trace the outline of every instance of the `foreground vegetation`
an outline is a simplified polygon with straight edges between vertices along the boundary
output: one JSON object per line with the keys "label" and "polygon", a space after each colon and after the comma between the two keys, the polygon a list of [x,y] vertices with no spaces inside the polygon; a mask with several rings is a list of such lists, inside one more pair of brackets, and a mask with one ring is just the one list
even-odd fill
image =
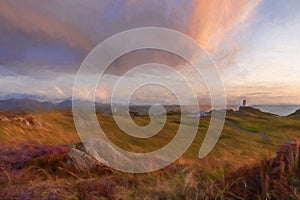
{"label": "foreground vegetation", "polygon": [[[283,117],[261,112],[252,108],[246,108],[239,111],[228,111],[225,126],[220,139],[213,151],[205,158],[200,160],[197,155],[209,123],[210,117],[201,118],[198,133],[193,143],[186,153],[172,165],[158,171],[146,174],[128,174],[119,172],[102,165],[85,153],[74,128],[71,112],[64,110],[50,112],[22,113],[0,113],[0,199],[226,199],[298,199],[300,186],[299,161],[299,144],[295,139],[300,137],[300,127],[298,115]],[[180,122],[180,118],[178,114],[169,115],[166,126],[159,134],[148,139],[139,139],[131,137],[125,134],[115,126],[113,119],[110,115],[98,114],[99,121],[110,139],[123,148],[137,152],[142,152],[154,150],[167,144],[174,136]],[[148,116],[134,118],[137,124],[146,125],[149,121]]]}

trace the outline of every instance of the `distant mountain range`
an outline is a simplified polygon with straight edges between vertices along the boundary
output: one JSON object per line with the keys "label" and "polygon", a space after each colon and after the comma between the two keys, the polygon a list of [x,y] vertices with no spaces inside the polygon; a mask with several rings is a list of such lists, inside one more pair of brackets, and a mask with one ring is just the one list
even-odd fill
{"label": "distant mountain range", "polygon": [[[28,110],[47,109],[52,109],[61,107],[66,106],[67,108],[67,104],[65,102],[59,103],[54,103],[46,101],[40,101],[32,99],[26,98],[21,99],[17,99],[13,98],[15,99],[10,99],[0,100],[0,109],[1,111],[14,110],[20,110],[20,111],[24,110]],[[70,100],[70,106],[72,105]]]}
{"label": "distant mountain range", "polygon": [[[3,111],[15,111],[19,112],[26,111],[47,110],[66,109],[71,109],[72,107],[72,99],[68,99],[55,103],[56,102],[45,101],[41,101],[33,99],[27,98],[21,98],[19,99],[13,98],[9,99],[4,99],[0,100],[0,112]],[[148,105],[130,105],[130,110],[131,112],[136,114],[137,115],[147,115],[150,108],[150,106]],[[108,114],[112,113],[110,104],[107,104],[96,102],[95,105],[97,111],[100,112],[104,112]],[[167,105],[165,106],[164,106],[167,112],[172,112],[180,110],[180,106],[176,105]],[[118,107],[118,112],[121,112],[126,110],[126,106],[120,104]],[[86,101],[80,100],[74,100],[84,103]]]}
{"label": "distant mountain range", "polygon": [[[72,100],[71,98],[56,102],[44,101],[28,98],[12,98],[10,99],[4,99],[0,100],[0,111],[17,110],[15,111],[38,110],[43,109],[47,110],[52,109],[59,109],[72,108]],[[105,107],[106,108],[111,107],[107,104],[97,103],[95,103],[96,107],[99,108]],[[74,100],[77,101],[85,102],[86,101],[80,100]]]}
{"label": "distant mountain range", "polygon": [[42,96],[30,94],[26,94],[16,93],[6,94],[0,93],[0,100],[4,100],[17,99],[27,99],[41,101],[46,101],[47,98]]}
{"label": "distant mountain range", "polygon": [[[44,101],[39,97],[31,95],[14,95],[16,94],[5,97],[7,98],[0,98],[0,111],[19,111],[17,112],[26,111],[43,110],[68,109],[72,109],[72,98],[61,100],[56,102]],[[147,115],[150,107],[149,105],[130,105],[130,111],[135,113],[138,115]],[[108,114],[112,113],[110,104],[96,102],[95,105],[97,111],[104,112]],[[176,105],[164,105],[167,112],[177,112],[180,110],[180,106]],[[294,111],[290,111],[290,114],[284,116],[300,117],[300,109],[296,105],[296,110],[294,107]],[[258,108],[262,111],[277,114],[277,113],[270,110],[265,110],[257,106],[253,107]],[[125,106],[120,104],[120,110],[123,110]],[[84,102],[86,102],[82,100],[74,100]],[[8,98],[13,97],[15,98]]]}

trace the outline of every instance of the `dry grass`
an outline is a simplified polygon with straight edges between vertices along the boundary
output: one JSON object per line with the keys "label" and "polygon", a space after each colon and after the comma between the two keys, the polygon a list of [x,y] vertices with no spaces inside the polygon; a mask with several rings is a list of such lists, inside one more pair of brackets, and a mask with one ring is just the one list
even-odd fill
{"label": "dry grass", "polygon": [[76,158],[73,154],[78,151],[66,146],[57,146],[57,147],[32,144],[20,144],[21,149],[7,150],[2,145],[0,160],[1,164],[0,177],[0,199],[288,199],[299,199],[300,180],[299,167],[299,142],[283,145],[279,150],[276,157],[265,160],[250,167],[243,167],[237,170],[233,173],[225,174],[220,170],[213,173],[208,173],[187,163],[183,164],[175,163],[168,167],[159,171],[146,174],[125,174],[111,169],[91,160]]}
{"label": "dry grass", "polygon": [[[281,144],[294,138],[300,137],[299,119],[281,118],[251,110],[239,112],[228,112],[227,121],[218,144],[206,158],[199,160],[197,155],[210,119],[206,118],[201,119],[197,136],[189,149],[181,158],[171,165],[161,170],[146,174],[127,174],[116,171],[100,164],[84,152],[75,131],[72,117],[68,111],[60,112],[9,114],[1,113],[0,118],[4,116],[11,122],[0,121],[0,199],[289,199],[298,199],[300,186],[299,153],[299,142]],[[170,115],[167,122],[167,126],[155,137],[141,141],[126,135],[116,128],[111,115],[99,114],[100,121],[109,134],[108,137],[117,144],[132,151],[149,151],[165,145],[173,136],[178,127],[179,115]],[[143,124],[147,123],[148,117],[135,117],[136,123]],[[268,137],[262,137],[259,132],[265,132]],[[30,120],[29,125],[23,119]]]}

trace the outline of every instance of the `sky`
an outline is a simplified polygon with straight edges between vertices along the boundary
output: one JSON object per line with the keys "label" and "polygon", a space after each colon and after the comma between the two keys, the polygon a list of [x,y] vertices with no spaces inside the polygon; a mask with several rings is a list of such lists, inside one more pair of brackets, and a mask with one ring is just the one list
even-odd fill
{"label": "sky", "polygon": [[[238,0],[155,0],[151,1],[143,0],[63,0],[42,1],[38,0],[0,0],[0,97],[3,98],[14,94],[35,95],[43,99],[52,101],[71,98],[75,75],[81,64],[90,51],[102,41],[117,33],[134,28],[143,27],[162,27],[177,30],[191,37],[206,50],[219,69],[226,91],[228,104],[239,104],[243,97],[247,98],[249,104],[300,104],[300,55],[300,4],[298,0]],[[183,71],[186,65],[184,61],[169,53],[157,51],[146,50],[144,51],[131,53],[120,58],[112,64],[104,79],[105,85],[98,89],[96,94],[99,101],[108,101],[113,84],[129,69],[139,64],[150,62],[161,62]],[[135,94],[137,99],[145,98],[149,100],[155,98],[169,102],[169,92],[159,88],[150,88],[151,92],[140,91]],[[199,80],[199,96],[204,102],[210,98],[204,83]],[[148,73],[135,78],[141,79],[145,76],[151,76],[157,78],[168,78],[172,81],[168,74]],[[88,100],[91,96],[91,92],[82,87],[82,98]],[[179,83],[173,80],[178,90],[184,94]],[[131,77],[127,84],[134,84],[135,80]],[[87,74],[87,78],[93,74]]]}

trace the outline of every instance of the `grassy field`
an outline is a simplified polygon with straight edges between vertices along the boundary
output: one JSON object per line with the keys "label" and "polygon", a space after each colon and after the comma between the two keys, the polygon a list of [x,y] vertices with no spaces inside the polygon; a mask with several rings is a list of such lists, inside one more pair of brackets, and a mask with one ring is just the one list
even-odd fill
{"label": "grassy field", "polygon": [[[297,116],[282,117],[262,112],[252,108],[245,108],[238,111],[228,110],[224,128],[217,144],[211,153],[203,159],[198,159],[198,153],[210,121],[210,117],[201,118],[196,138],[184,155],[173,164],[161,170],[146,174],[128,174],[115,171],[96,162],[81,150],[71,111],[67,110],[39,111],[27,113],[0,113],[0,136],[1,154],[0,199],[133,199],[221,199],[225,198],[234,199],[262,199],[278,197],[276,191],[285,196],[290,194],[289,198],[297,200],[299,194],[298,157],[298,146],[293,146],[293,142],[300,138],[300,120]],[[98,119],[109,139],[119,146],[127,150],[137,152],[148,152],[162,147],[168,143],[175,135],[180,123],[180,114],[168,115],[167,123],[160,133],[148,139],[138,139],[123,133],[116,125],[111,115],[98,113]],[[147,125],[150,117],[144,116],[134,117],[135,122],[140,125]],[[283,145],[288,143],[292,145],[283,150],[286,160],[280,158],[276,153]],[[272,181],[282,180],[283,187],[272,186]],[[249,188],[240,184],[243,182],[255,185]],[[282,178],[278,175],[280,171]],[[277,169],[281,169],[277,174]]]}

